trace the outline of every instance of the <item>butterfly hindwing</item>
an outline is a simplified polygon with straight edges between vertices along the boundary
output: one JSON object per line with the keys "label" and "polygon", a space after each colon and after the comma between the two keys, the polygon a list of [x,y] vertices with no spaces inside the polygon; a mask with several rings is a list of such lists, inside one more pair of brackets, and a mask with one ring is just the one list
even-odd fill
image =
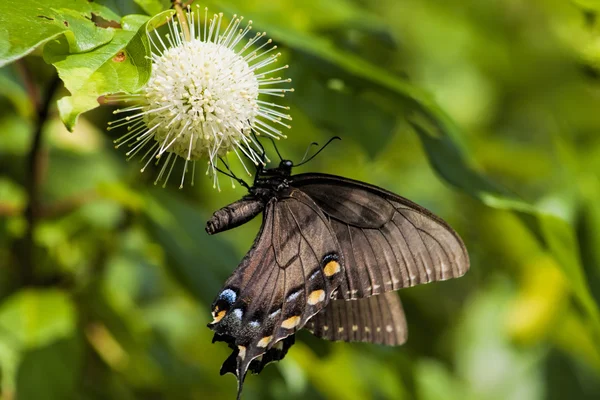
{"label": "butterfly hindwing", "polygon": [[[226,341],[234,349],[234,353],[223,366],[222,372],[234,372],[241,384],[249,367],[255,371],[262,369],[262,359],[266,362],[281,359],[291,344],[286,342],[278,344],[304,326],[307,321],[326,306],[334,290],[341,284],[343,273],[343,263],[338,242],[326,218],[312,199],[300,191],[292,190],[270,200],[265,206],[261,230],[251,249],[227,281],[213,304],[213,322],[208,326],[216,332],[218,340]],[[232,366],[235,357],[235,370]]]}
{"label": "butterfly hindwing", "polygon": [[462,276],[469,268],[468,254],[462,240],[447,223],[424,208],[402,197],[374,186],[340,177],[322,174],[300,174],[291,177],[291,185],[309,195],[328,218],[342,249],[345,265],[345,277],[336,298],[353,299],[366,297],[419,284]]}
{"label": "butterfly hindwing", "polygon": [[295,342],[295,333],[278,342],[263,355],[256,358],[250,364],[249,369],[253,374],[257,374],[261,372],[264,367],[270,363],[282,360],[285,356],[290,348]]}
{"label": "butterfly hindwing", "polygon": [[407,340],[408,332],[404,312],[398,294],[394,292],[387,292],[382,294],[354,300],[333,300],[307,323],[306,328],[316,336],[327,340],[353,342],[368,342],[393,346],[402,344]]}
{"label": "butterfly hindwing", "polygon": [[[251,361],[248,370],[254,374],[260,373],[268,363],[279,361],[284,358],[290,348],[295,342],[295,335],[290,335],[265,352],[264,354]],[[230,373],[237,375],[237,358],[239,354],[239,349],[234,345],[235,340],[233,338],[216,334],[212,342],[226,342],[233,351],[231,355],[226,359],[221,368],[220,374],[223,375]]]}

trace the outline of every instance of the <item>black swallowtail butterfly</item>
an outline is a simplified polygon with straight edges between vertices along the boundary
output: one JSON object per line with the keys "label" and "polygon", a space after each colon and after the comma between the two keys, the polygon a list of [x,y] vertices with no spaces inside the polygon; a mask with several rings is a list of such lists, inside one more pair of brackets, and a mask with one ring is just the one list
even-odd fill
{"label": "black swallowtail butterfly", "polygon": [[246,223],[262,212],[262,225],[252,247],[227,281],[212,305],[213,320],[208,326],[216,333],[213,341],[225,341],[234,351],[222,365],[221,374],[232,372],[238,378],[238,400],[247,370],[258,374],[268,362],[281,360],[294,342],[294,333],[304,327],[317,336],[327,340],[358,341],[400,346],[407,338],[407,326],[399,298],[394,291],[419,284],[459,277],[469,269],[468,253],[460,237],[447,223],[424,208],[407,199],[375,186],[337,176],[315,173],[292,175],[292,161],[282,160],[278,168],[258,169],[253,185],[242,199],[216,211],[208,222],[206,229],[209,234],[221,232]]}

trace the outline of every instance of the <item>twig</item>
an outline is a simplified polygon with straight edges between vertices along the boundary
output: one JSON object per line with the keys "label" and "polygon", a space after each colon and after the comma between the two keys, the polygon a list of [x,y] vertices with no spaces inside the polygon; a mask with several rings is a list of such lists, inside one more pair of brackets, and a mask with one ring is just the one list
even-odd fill
{"label": "twig", "polygon": [[[20,265],[19,274],[21,279],[21,283],[25,285],[33,283],[34,271],[34,233],[40,206],[39,197],[39,186],[41,175],[41,155],[42,135],[43,127],[48,117],[52,102],[53,96],[60,83],[59,76],[54,76],[48,86],[42,98],[35,92],[36,98],[31,99],[37,109],[37,119],[30,149],[27,159],[26,172],[26,180],[25,184],[28,197],[28,204],[25,210],[25,215],[27,222],[22,257],[22,264]],[[27,85],[30,87],[32,82],[31,77],[27,77]],[[29,91],[33,95],[34,91]]]}

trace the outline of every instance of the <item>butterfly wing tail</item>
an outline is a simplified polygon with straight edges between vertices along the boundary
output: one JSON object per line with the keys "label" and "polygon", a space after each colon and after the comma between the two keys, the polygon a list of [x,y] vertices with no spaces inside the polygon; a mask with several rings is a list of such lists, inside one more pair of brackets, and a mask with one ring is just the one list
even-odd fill
{"label": "butterfly wing tail", "polygon": [[238,388],[237,399],[239,400],[241,396],[243,385],[248,369],[250,363],[246,361],[241,358],[240,349],[235,348],[230,356],[226,359],[221,368],[220,373],[222,375],[229,373],[235,374],[238,384]]}
{"label": "butterfly wing tail", "polygon": [[236,399],[239,400],[242,398],[241,397],[243,386],[249,363],[246,363],[242,362],[242,365],[238,365],[238,369],[236,375],[238,383],[238,388],[237,395]]}

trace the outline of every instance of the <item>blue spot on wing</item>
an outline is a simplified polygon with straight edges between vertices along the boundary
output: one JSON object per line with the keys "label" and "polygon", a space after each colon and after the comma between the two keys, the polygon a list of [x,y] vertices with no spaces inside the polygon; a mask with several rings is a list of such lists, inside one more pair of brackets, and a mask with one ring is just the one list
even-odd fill
{"label": "blue spot on wing", "polygon": [[237,297],[237,296],[236,292],[230,289],[224,289],[219,296],[219,300],[220,299],[224,300],[231,305],[232,304],[236,301]]}

